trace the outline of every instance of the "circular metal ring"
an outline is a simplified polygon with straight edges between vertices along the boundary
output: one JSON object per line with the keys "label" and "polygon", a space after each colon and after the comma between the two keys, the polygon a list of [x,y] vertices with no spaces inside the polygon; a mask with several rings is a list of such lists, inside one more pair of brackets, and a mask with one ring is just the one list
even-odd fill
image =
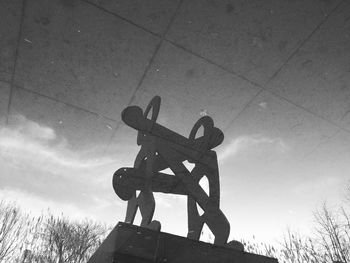
{"label": "circular metal ring", "polygon": [[152,99],[149,103],[144,113],[144,117],[147,117],[151,109],[152,109],[152,115],[151,119],[154,123],[155,122],[158,116],[160,108],[161,98],[158,96],[156,96],[152,98]]}
{"label": "circular metal ring", "polygon": [[214,124],[212,118],[208,116],[204,116],[198,120],[193,127],[190,133],[189,138],[190,141],[194,141],[196,138],[197,133],[201,126],[204,130],[203,135],[205,139],[203,144],[201,145],[200,150],[201,151],[203,151],[208,150],[209,146],[210,138]]}
{"label": "circular metal ring", "polygon": [[[160,106],[161,100],[160,96],[154,96],[147,106],[145,111],[144,112],[144,116],[146,119],[148,115],[151,110],[152,110],[152,115],[150,120],[154,123],[156,122],[160,110]],[[140,145],[142,144],[142,139],[144,135],[143,133],[139,131],[138,133],[137,140],[137,144]]]}

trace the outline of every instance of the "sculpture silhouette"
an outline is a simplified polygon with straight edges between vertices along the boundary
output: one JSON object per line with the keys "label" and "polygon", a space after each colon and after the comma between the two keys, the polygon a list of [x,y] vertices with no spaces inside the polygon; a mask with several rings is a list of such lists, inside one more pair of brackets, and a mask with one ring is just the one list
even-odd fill
{"label": "sculpture silhouette", "polygon": [[[129,126],[138,131],[137,144],[141,146],[140,150],[135,160],[133,168],[121,168],[114,173],[113,180],[113,187],[117,195],[128,203],[125,222],[133,223],[138,207],[142,217],[141,226],[160,230],[160,222],[152,221],[155,207],[153,192],[160,192],[174,194],[186,195],[188,199],[187,209],[188,213],[188,238],[198,240],[204,224],[207,224],[215,237],[214,244],[223,245],[227,243],[230,229],[230,225],[220,208],[220,191],[217,155],[212,149],[221,144],[224,136],[221,130],[215,127],[212,118],[205,116],[199,119],[195,124],[188,138],[170,130],[156,122],[159,112],[161,100],[159,96],[155,96],[148,105],[144,113],[139,106],[128,106],[122,113],[122,120]],[[208,179],[209,185],[209,195],[205,192],[198,183],[205,175]],[[194,165],[191,173],[183,163],[186,160]],[[169,167],[175,175],[159,172]],[[196,137],[201,127],[205,130],[202,136]],[[204,213],[200,215],[197,204],[201,207]],[[151,118],[147,116],[152,112]],[[141,191],[138,195],[137,190]]]}

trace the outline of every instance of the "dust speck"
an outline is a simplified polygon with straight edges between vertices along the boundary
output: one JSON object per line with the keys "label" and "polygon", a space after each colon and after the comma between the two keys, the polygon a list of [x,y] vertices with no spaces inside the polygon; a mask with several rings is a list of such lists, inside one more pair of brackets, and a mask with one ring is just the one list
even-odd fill
{"label": "dust speck", "polygon": [[231,3],[227,3],[229,4],[226,4],[226,13],[232,13],[235,9],[235,8]]}

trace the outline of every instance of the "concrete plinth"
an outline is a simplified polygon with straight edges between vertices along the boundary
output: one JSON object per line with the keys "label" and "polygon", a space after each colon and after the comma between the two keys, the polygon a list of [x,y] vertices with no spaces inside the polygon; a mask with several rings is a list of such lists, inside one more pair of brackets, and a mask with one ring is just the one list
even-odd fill
{"label": "concrete plinth", "polygon": [[155,231],[125,223],[119,222],[88,262],[89,263],[149,263],[153,262],[190,263],[279,263],[276,259],[240,251],[199,241],[192,240],[182,237],[166,233]]}

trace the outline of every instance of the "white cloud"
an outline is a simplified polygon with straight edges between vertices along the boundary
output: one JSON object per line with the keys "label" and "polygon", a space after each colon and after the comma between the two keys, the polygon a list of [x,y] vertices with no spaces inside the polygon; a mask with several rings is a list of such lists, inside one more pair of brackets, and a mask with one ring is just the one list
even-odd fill
{"label": "white cloud", "polygon": [[171,200],[169,203],[169,197],[161,193],[154,193],[154,197],[156,202],[156,208],[158,205],[166,208],[170,208],[171,206]]}
{"label": "white cloud", "polygon": [[16,189],[5,188],[5,189],[0,190],[0,200],[4,200],[10,202],[14,202],[19,205],[22,211],[26,213],[30,214],[34,216],[39,216],[48,211],[54,215],[59,216],[63,213],[64,215],[68,215],[72,219],[84,219],[90,217],[91,219],[91,215],[80,209],[79,207],[72,204],[56,202],[51,200],[44,199],[37,195]]}
{"label": "white cloud", "polygon": [[336,192],[340,191],[346,181],[343,180],[339,177],[333,175],[331,176],[319,176],[317,181],[313,178],[307,180],[307,176],[304,176],[304,180],[300,183],[296,185],[291,189],[294,194],[299,195],[309,195],[313,193],[317,192],[321,194],[323,193],[323,196],[326,197],[326,192],[331,192],[330,188],[331,189],[335,190],[335,193]]}
{"label": "white cloud", "polygon": [[56,136],[55,132],[52,128],[41,125],[33,121],[29,120],[22,115],[16,115],[12,117],[13,121],[15,124],[15,128],[19,133],[24,134],[33,138],[33,139],[52,140],[56,138]]}
{"label": "white cloud", "polygon": [[[80,218],[88,216],[108,219],[107,214],[112,214],[112,219],[120,205],[124,205],[113,192],[111,182],[113,171],[127,164],[125,159],[127,155],[123,152],[117,161],[108,154],[102,154],[101,149],[96,148],[91,150],[91,154],[85,152],[83,153],[73,151],[67,144],[65,139],[60,137],[52,128],[30,120],[20,115],[15,117],[15,123],[8,126],[0,127],[0,167],[2,167],[0,177],[3,181],[0,192],[0,199],[4,198],[16,201],[27,210],[37,214],[49,207],[53,213],[62,213],[73,218]],[[257,135],[239,137],[231,141],[218,155],[221,161],[233,156],[243,150],[255,146],[265,144],[275,144],[282,152],[287,148],[281,139],[273,139]],[[179,195],[156,194],[155,196],[158,207],[156,211],[167,211],[173,207],[178,207],[182,211],[186,211],[186,197]],[[188,169],[192,168],[190,164],[185,164]],[[85,157],[95,155],[96,158]],[[208,188],[207,184],[201,187]],[[105,212],[106,216],[102,216]]]}
{"label": "white cloud", "polygon": [[234,139],[230,141],[230,143],[222,150],[218,152],[218,159],[222,162],[226,160],[230,157],[234,156],[240,152],[252,147],[261,147],[264,145],[270,145],[272,144],[276,146],[276,150],[282,153],[287,151],[288,147],[281,138],[273,138],[265,137],[261,135],[248,135],[246,136],[241,136]]}
{"label": "white cloud", "polygon": [[0,157],[4,160],[18,166],[19,165],[23,167],[31,167],[35,166],[36,168],[45,169],[50,171],[66,169],[89,169],[109,165],[113,163],[113,159],[107,157],[84,159],[79,157],[79,153],[73,152],[67,148],[64,138],[58,141],[55,131],[51,128],[37,123],[27,119],[22,115],[18,115],[14,117],[16,125],[0,127]]}
{"label": "white cloud", "polygon": [[4,199],[16,201],[23,207],[37,213],[49,206],[53,212],[65,212],[69,217],[93,215],[91,211],[105,207],[113,207],[118,198],[113,191],[111,181],[113,172],[124,165],[123,155],[117,161],[111,155],[103,153],[103,149],[97,146],[89,152],[75,152],[67,144],[65,139],[59,136],[52,128],[30,120],[21,115],[11,117],[12,123],[7,126],[0,126],[0,178],[1,182],[0,199]]}

